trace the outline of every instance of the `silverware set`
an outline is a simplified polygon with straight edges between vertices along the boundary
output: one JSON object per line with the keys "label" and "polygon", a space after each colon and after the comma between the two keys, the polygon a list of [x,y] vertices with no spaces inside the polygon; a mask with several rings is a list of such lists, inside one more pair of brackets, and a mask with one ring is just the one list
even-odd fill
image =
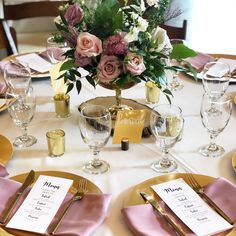
{"label": "silverware set", "polygon": [[[189,186],[201,197],[204,199],[207,204],[221,216],[230,224],[234,224],[234,223],[226,213],[218,206],[215,203],[204,191],[204,189],[197,181],[192,173],[187,173],[184,179]],[[169,223],[176,233],[180,236],[185,236],[186,234],[182,228],[170,217],[160,205],[158,201],[153,195],[145,193],[146,192],[141,191],[139,193],[146,203],[147,203],[151,204],[154,209]]]}

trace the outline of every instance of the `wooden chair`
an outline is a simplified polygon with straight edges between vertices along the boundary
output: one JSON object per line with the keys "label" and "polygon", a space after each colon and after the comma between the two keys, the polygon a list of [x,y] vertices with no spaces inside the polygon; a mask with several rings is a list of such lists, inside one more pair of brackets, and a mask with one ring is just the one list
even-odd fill
{"label": "wooden chair", "polygon": [[162,24],[161,27],[165,29],[167,31],[167,35],[168,35],[170,39],[181,39],[185,40],[186,39],[187,27],[187,20],[183,20],[183,24],[182,27],[170,26],[171,25]]}
{"label": "wooden chair", "polygon": [[54,17],[58,15],[59,14],[58,7],[64,3],[68,3],[72,1],[70,0],[60,0],[50,1],[46,0],[34,2],[17,3],[13,5],[7,5],[5,0],[1,0],[3,1],[3,9],[4,19],[2,19],[2,24],[5,36],[7,39],[7,45],[8,43],[7,49],[8,55],[14,54],[18,54],[17,39],[16,34],[13,28],[10,27],[8,23],[9,20],[18,20],[37,17]]}

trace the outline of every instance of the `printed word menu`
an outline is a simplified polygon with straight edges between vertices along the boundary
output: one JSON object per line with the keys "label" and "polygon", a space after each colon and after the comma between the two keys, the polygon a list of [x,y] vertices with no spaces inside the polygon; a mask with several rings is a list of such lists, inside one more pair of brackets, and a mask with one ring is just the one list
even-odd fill
{"label": "printed word menu", "polygon": [[7,227],[12,228],[34,232],[40,233],[44,233],[61,205],[69,189],[73,182],[72,180],[56,177],[40,175],[31,190],[22,204],[7,225]]}

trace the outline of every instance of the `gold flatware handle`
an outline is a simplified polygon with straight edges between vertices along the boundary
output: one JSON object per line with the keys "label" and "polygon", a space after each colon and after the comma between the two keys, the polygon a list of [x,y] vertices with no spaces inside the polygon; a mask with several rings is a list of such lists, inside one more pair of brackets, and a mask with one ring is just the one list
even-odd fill
{"label": "gold flatware handle", "polygon": [[74,202],[82,199],[83,197],[83,193],[76,192],[72,198],[68,203],[66,207],[56,223],[52,227],[50,230],[49,234],[52,235],[54,235],[56,232],[59,226],[67,213]]}
{"label": "gold flatware handle", "polygon": [[1,224],[5,224],[7,221],[11,213],[15,207],[18,202],[20,198],[27,188],[28,187],[32,184],[35,178],[35,173],[32,169],[27,176],[21,187],[20,187],[7,209],[2,216],[1,215],[0,222]]}
{"label": "gold flatware handle", "polygon": [[227,216],[225,212],[215,204],[215,202],[211,200],[205,192],[201,191],[199,191],[199,193],[206,201],[215,211],[225,219],[228,223],[233,224],[235,223],[230,219],[230,218],[231,217]]}
{"label": "gold flatware handle", "polygon": [[183,231],[181,227],[177,225],[175,221],[167,214],[165,212],[160,206],[157,200],[156,200],[152,197],[144,192],[140,192],[140,194],[145,201],[152,205],[152,206],[161,216],[165,218],[168,223],[172,226],[176,233],[177,233],[181,236],[186,236],[186,235]]}

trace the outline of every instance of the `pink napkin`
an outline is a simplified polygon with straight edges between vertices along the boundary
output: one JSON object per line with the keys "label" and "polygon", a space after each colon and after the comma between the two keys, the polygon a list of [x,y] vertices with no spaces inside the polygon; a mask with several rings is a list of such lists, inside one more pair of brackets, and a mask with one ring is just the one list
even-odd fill
{"label": "pink napkin", "polygon": [[[121,209],[125,219],[128,226],[131,230],[136,236],[170,236],[176,235],[171,226],[169,226],[165,219],[158,214],[155,210],[153,210],[152,206],[148,204],[141,205],[136,205]],[[236,207],[235,202],[236,190],[236,186],[231,183],[227,180],[223,178],[219,178],[204,188],[208,196],[212,198],[216,204],[220,206],[223,211],[234,221],[234,227],[236,227]],[[161,205],[165,210],[176,222],[185,231],[187,236],[191,236],[194,235],[187,226],[184,225],[171,211],[165,204],[163,201],[159,201]],[[216,235],[226,235],[229,231]]]}
{"label": "pink napkin", "polygon": [[184,60],[188,62],[192,65],[193,69],[194,67],[198,72],[202,71],[203,68],[205,64],[209,62],[214,61],[214,58],[212,56],[202,53],[198,52],[197,56],[193,57],[190,57]]}
{"label": "pink napkin", "polygon": [[[89,235],[96,230],[96,229],[104,220],[107,214],[107,212],[111,199],[111,195],[107,194],[86,194],[82,200],[75,202],[61,223],[55,235],[66,236],[72,235],[75,236],[85,236]],[[0,216],[4,210],[7,206],[11,196],[15,196],[14,195],[21,185],[22,184],[8,179],[0,178]],[[72,196],[71,194],[67,194],[58,212],[54,218],[51,224],[53,224],[65,207],[68,201]],[[16,207],[16,209],[19,207],[23,200],[27,195],[31,188],[29,188],[20,201]],[[16,230],[8,229],[10,233],[14,233]],[[33,235],[38,235],[37,233]],[[47,233],[44,235],[48,235]]]}
{"label": "pink napkin", "polygon": [[66,51],[61,48],[52,47],[54,48],[49,48],[45,51],[42,52],[38,55],[40,56],[44,59],[48,61],[50,61],[50,57],[53,56],[54,59],[58,61],[62,61],[65,60],[65,56],[63,55],[65,52]]}
{"label": "pink napkin", "polygon": [[0,177],[4,177],[8,175],[9,173],[7,171],[5,166],[3,166],[0,162]]}

